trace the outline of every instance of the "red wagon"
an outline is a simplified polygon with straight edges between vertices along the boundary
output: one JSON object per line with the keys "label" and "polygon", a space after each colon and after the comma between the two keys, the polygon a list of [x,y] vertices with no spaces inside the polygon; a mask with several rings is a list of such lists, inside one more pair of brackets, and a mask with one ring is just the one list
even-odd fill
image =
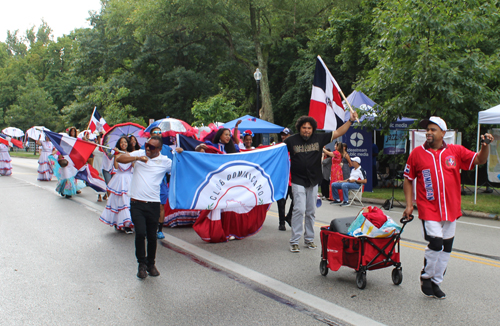
{"label": "red wagon", "polygon": [[356,280],[356,284],[359,289],[364,289],[366,286],[366,271],[373,270],[394,266],[392,273],[392,280],[395,285],[401,284],[403,277],[400,259],[400,236],[408,220],[404,218],[400,220],[403,225],[400,233],[394,234],[390,237],[384,238],[355,237],[331,231],[327,226],[321,228],[320,236],[322,248],[321,255],[322,259],[320,263],[320,273],[324,276],[328,275],[328,270],[337,271],[342,266],[346,266],[355,269],[357,273]]}

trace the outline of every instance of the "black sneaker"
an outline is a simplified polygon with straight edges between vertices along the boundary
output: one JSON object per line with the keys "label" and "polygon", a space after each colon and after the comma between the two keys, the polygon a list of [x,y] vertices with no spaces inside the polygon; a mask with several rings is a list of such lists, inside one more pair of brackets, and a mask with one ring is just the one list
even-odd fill
{"label": "black sneaker", "polygon": [[439,285],[438,285],[433,282],[431,282],[432,284],[432,289],[434,293],[434,297],[438,299],[444,299],[446,298],[446,294],[440,289]]}
{"label": "black sneaker", "polygon": [[421,290],[422,292],[425,296],[430,297],[434,297],[434,294],[432,282],[430,279],[425,279],[421,277],[420,276]]}
{"label": "black sneaker", "polygon": [[335,200],[335,199],[331,201],[330,204],[330,205],[337,204],[343,203],[339,200]]}
{"label": "black sneaker", "polygon": [[145,279],[148,275],[147,272],[147,268],[146,264],[139,264],[138,270],[137,277],[141,279]]}
{"label": "black sneaker", "polygon": [[282,231],[286,231],[286,228],[284,224],[283,225],[279,225],[279,230]]}

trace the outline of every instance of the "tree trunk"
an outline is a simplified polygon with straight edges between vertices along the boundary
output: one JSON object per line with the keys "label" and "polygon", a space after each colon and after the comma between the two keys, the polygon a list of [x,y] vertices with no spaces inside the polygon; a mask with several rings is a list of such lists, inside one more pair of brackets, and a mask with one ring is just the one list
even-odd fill
{"label": "tree trunk", "polygon": [[260,114],[260,118],[269,122],[274,123],[274,116],[272,108],[271,95],[269,86],[268,73],[268,64],[267,66],[268,58],[268,52],[262,50],[262,46],[259,39],[260,33],[260,22],[259,24],[260,16],[258,10],[254,7],[252,2],[250,2],[250,16],[253,36],[257,59],[258,63],[258,67],[262,74],[262,78],[260,82],[261,96],[262,101],[260,101],[261,105]]}

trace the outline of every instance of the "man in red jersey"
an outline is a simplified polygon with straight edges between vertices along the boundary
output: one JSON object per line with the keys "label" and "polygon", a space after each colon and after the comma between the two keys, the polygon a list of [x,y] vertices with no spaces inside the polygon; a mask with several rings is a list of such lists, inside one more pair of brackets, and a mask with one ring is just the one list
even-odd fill
{"label": "man in red jersey", "polygon": [[447,296],[439,287],[442,281],[451,254],[457,219],[461,216],[461,207],[460,170],[470,170],[476,165],[485,163],[489,154],[489,146],[485,139],[493,140],[492,135],[488,134],[481,136],[481,149],[479,153],[471,151],[460,145],[446,144],[443,139],[447,129],[446,122],[441,118],[433,116],[420,122],[420,127],[426,129],[426,142],[413,150],[409,156],[404,172],[405,181],[403,186],[406,202],[406,208],[402,216],[409,217],[413,210],[413,181],[416,181],[416,194],[419,217],[422,223],[424,237],[428,244],[425,250],[424,265],[421,274],[421,289],[425,296],[443,299]]}

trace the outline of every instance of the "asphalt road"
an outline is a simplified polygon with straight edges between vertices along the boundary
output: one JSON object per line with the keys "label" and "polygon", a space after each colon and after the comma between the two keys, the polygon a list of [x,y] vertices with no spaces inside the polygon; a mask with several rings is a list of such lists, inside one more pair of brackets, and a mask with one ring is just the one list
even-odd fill
{"label": "asphalt road", "polygon": [[[418,219],[407,225],[401,241],[401,257],[404,275],[402,285],[392,284],[390,268],[367,272],[367,287],[362,291],[356,287],[354,270],[345,267],[324,277],[319,274],[320,250],[310,250],[302,247],[299,254],[289,252],[290,231],[278,231],[278,217],[276,205],[272,206],[262,230],[258,234],[243,240],[217,244],[204,243],[191,228],[163,229],[167,236],[158,248],[157,263],[161,276],[142,280],[136,278],[137,265],[134,254],[134,236],[118,232],[98,220],[105,203],[97,203],[94,190],[85,188],[81,195],[66,200],[55,193],[56,181],[36,182],[36,160],[13,158],[13,176],[0,178],[0,325],[238,325],[368,325],[372,324],[403,325],[498,325],[500,315],[496,307],[500,297],[498,274],[500,270],[500,221],[463,218],[459,220],[453,253],[442,288],[448,296],[445,300],[429,299],[420,293],[418,277],[422,266],[424,245]],[[325,203],[316,213],[316,242],[319,246],[319,227],[330,223],[333,218],[358,215],[359,207],[339,207]],[[399,221],[402,209],[393,209],[387,214]]]}

